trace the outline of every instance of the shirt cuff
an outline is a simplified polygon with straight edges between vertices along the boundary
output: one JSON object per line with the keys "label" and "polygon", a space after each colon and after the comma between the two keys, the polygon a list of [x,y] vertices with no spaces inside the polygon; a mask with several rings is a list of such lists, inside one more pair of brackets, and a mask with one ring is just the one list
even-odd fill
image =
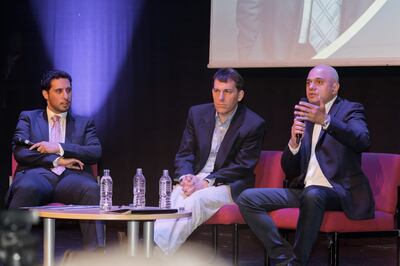
{"label": "shirt cuff", "polygon": [[215,179],[214,178],[210,179],[206,178],[205,179],[203,179],[207,181],[209,186],[213,186],[215,182]]}
{"label": "shirt cuff", "polygon": [[62,157],[64,155],[64,151],[60,143],[59,145],[58,143],[59,147],[59,153],[56,153]]}
{"label": "shirt cuff", "polygon": [[58,160],[62,157],[58,157],[52,162],[54,167],[58,167]]}
{"label": "shirt cuff", "polygon": [[288,146],[293,155],[296,155],[297,154],[299,150],[301,145],[301,140],[297,148],[293,148],[290,146],[290,142],[289,140]]}
{"label": "shirt cuff", "polygon": [[182,180],[186,175],[187,174],[180,176],[178,180],[179,182],[179,184]]}
{"label": "shirt cuff", "polygon": [[209,173],[198,173],[196,176],[202,180],[204,180],[208,182],[208,186],[213,186],[215,182],[215,179],[213,178],[206,178],[211,174]]}

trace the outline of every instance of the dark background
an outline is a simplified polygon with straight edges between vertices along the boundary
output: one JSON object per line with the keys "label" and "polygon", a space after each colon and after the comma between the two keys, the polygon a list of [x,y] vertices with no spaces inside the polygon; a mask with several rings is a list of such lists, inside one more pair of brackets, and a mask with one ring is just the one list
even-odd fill
{"label": "dark background", "polygon": [[[147,180],[147,204],[157,204],[158,181],[163,169],[169,169],[172,176],[174,156],[178,148],[188,109],[192,105],[211,101],[211,79],[215,70],[207,68],[209,48],[210,1],[173,1],[152,0],[145,1],[141,19],[128,55],[110,96],[100,112],[94,116],[103,148],[103,157],[99,168],[109,168],[114,181],[114,203],[131,203],[132,178],[137,167],[142,167]],[[45,107],[38,84],[43,72],[53,67],[46,54],[39,32],[26,1],[1,1],[1,4],[1,82],[0,177],[0,194],[2,198],[6,190],[11,169],[11,138],[19,113],[23,110]],[[400,153],[399,131],[400,67],[381,66],[377,67],[337,67],[341,80],[340,96],[359,102],[365,105],[372,142],[370,152]],[[309,68],[256,68],[239,70],[245,79],[245,103],[267,121],[267,129],[263,150],[282,150],[288,141],[294,104],[304,95],[305,81]],[[74,87],[74,94],[79,94],[79,88]]]}

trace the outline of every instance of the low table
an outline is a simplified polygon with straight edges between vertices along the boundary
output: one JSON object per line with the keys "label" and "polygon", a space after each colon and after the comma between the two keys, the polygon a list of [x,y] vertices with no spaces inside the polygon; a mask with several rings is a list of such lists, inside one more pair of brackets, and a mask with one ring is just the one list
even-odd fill
{"label": "low table", "polygon": [[[145,257],[149,258],[152,254],[154,245],[153,241],[154,235],[154,221],[157,219],[174,219],[192,216],[191,212],[183,211],[172,213],[129,213],[107,212],[100,211],[99,206],[73,206],[68,205],[64,206],[30,208],[38,213],[39,217],[44,218],[44,230],[43,234],[44,238],[43,247],[44,256],[43,258],[44,266],[51,266],[55,265],[54,261],[55,228],[55,219],[82,220],[89,220],[104,221],[108,220],[121,221],[127,221],[127,229],[128,247],[127,251],[129,256],[133,256],[137,255],[139,240],[139,230],[140,222],[143,222],[143,232]],[[117,209],[116,205],[113,209]]]}

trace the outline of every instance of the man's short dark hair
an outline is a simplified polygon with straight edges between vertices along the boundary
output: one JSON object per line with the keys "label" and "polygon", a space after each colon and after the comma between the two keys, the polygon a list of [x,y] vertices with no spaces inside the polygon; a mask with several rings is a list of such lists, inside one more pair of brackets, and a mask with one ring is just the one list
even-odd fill
{"label": "man's short dark hair", "polygon": [[230,80],[234,81],[238,90],[243,90],[244,85],[244,81],[242,77],[235,69],[231,68],[221,68],[214,74],[213,78],[214,82],[216,80],[223,82],[227,82]]}
{"label": "man's short dark hair", "polygon": [[51,81],[54,79],[59,79],[61,78],[68,79],[72,86],[72,80],[71,76],[67,72],[59,70],[50,70],[44,74],[41,80],[41,90],[44,90],[49,91],[49,90],[51,86]]}

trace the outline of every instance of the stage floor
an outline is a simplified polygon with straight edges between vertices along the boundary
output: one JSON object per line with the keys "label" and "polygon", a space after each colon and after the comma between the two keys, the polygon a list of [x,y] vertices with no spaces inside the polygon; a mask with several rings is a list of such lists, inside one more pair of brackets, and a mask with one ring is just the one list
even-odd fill
{"label": "stage floor", "polygon": [[[339,265],[353,265],[374,266],[378,265],[395,266],[396,250],[396,238],[392,237],[384,237],[380,238],[351,238],[341,239],[339,253]],[[244,228],[240,230],[239,250],[239,265],[244,266],[260,266],[264,265],[264,257],[263,248],[260,242],[249,229]],[[58,261],[62,259],[65,251],[78,251],[81,247],[81,237],[78,224],[73,222],[65,222],[56,224],[55,256]],[[188,249],[192,247],[204,246],[208,249],[212,249],[212,227],[208,225],[204,225],[197,229],[191,236],[181,249],[177,252],[177,256],[181,255]],[[232,227],[223,225],[220,229],[218,256],[229,264],[232,258],[232,242],[231,233]],[[125,227],[117,222],[111,222],[107,228],[107,244],[106,253],[113,248],[119,249],[123,249],[124,240],[122,236],[124,235]],[[321,234],[315,247],[309,265],[313,266],[327,265],[328,257],[328,243],[325,235]],[[38,237],[40,242],[38,250],[39,258],[42,263],[42,230],[40,224],[33,228],[32,233]],[[212,256],[211,250],[207,250],[208,258],[204,259],[205,265],[218,265],[209,261]]]}

